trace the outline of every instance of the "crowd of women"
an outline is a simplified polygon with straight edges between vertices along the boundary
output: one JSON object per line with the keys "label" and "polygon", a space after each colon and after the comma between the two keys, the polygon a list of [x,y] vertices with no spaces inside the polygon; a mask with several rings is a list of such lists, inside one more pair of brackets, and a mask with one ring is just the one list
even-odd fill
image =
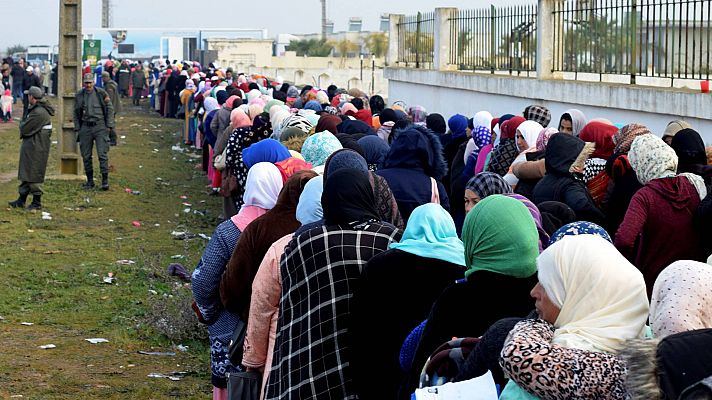
{"label": "crowd of women", "polygon": [[178,98],[157,104],[185,111],[185,142],[203,150],[203,166],[213,193],[223,197],[225,219],[214,232],[193,274],[194,310],[210,333],[213,398],[225,399],[228,374],[240,371],[257,372],[262,378],[261,399],[297,399],[316,398],[409,399],[418,387],[469,380],[490,372],[504,399],[678,399],[710,392],[712,369],[712,266],[704,263],[712,251],[712,241],[705,237],[712,221],[711,170],[700,133],[684,121],[673,121],[664,132],[652,132],[639,122],[616,124],[602,118],[590,119],[577,109],[568,110],[553,123],[549,110],[538,104],[494,118],[488,111],[445,117],[415,105],[387,104],[378,94],[370,97],[355,89],[295,87],[285,82],[186,63],[168,66],[158,77],[159,85],[179,85]]}

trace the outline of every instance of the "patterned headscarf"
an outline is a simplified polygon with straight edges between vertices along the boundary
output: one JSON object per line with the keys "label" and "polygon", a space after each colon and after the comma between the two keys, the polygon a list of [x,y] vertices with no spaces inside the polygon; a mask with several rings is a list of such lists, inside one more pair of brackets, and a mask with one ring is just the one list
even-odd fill
{"label": "patterned headscarf", "polygon": [[314,126],[309,119],[304,116],[297,114],[292,114],[285,118],[282,122],[280,132],[285,130],[290,127],[295,127],[301,130],[305,133],[309,133]]}
{"label": "patterned headscarf", "polygon": [[594,223],[583,221],[577,221],[565,225],[558,229],[551,237],[549,244],[550,246],[567,236],[588,235],[596,235],[601,237],[613,244],[613,242],[610,236],[604,228]]}
{"label": "patterned headscarf", "polygon": [[424,124],[428,115],[425,108],[419,105],[417,105],[409,108],[408,112],[412,119],[413,123],[418,124]]}
{"label": "patterned headscarf", "polygon": [[558,133],[558,129],[550,127],[542,130],[539,135],[536,142],[536,149],[539,153],[545,151],[547,145],[549,140],[554,134]]}
{"label": "patterned headscarf", "polygon": [[539,251],[542,252],[548,245],[550,239],[543,227],[541,214],[539,209],[535,204],[525,197],[519,194],[509,193],[503,195],[521,201],[525,205],[531,214],[533,219],[536,226],[539,237]]}
{"label": "patterned headscarf", "polygon": [[633,169],[634,169],[641,184],[645,185],[653,179],[672,177],[676,175],[678,160],[674,150],[659,138],[651,134],[636,137],[633,141],[629,153],[629,160]]}
{"label": "patterned headscarf", "polygon": [[469,180],[465,189],[473,192],[479,196],[481,200],[491,195],[498,194],[505,194],[512,193],[512,187],[498,174],[490,172],[481,172]]}
{"label": "patterned headscarf", "polygon": [[613,151],[618,154],[627,154],[630,150],[632,144],[635,138],[642,135],[651,134],[651,131],[643,125],[633,123],[635,124],[629,124],[620,129],[620,131],[614,136],[613,140],[616,145]]}
{"label": "patterned headscarf", "polygon": [[532,105],[526,108],[524,113],[524,117],[528,120],[534,121],[538,123],[543,127],[548,127],[551,120],[551,113],[549,109],[543,106],[537,105]]}
{"label": "patterned headscarf", "polygon": [[305,160],[306,161],[312,163],[314,167],[323,166],[330,155],[343,147],[339,141],[332,133],[326,131],[317,133],[307,138],[302,147],[301,153]]}
{"label": "patterned headscarf", "polygon": [[491,142],[491,131],[488,127],[478,126],[473,133],[473,138],[476,146],[480,149]]}
{"label": "patterned headscarf", "polygon": [[661,339],[667,336],[687,331],[708,328],[712,328],[712,276],[712,266],[694,261],[684,260],[675,262],[663,270],[655,281],[652,293],[650,311],[650,321],[655,337]]}

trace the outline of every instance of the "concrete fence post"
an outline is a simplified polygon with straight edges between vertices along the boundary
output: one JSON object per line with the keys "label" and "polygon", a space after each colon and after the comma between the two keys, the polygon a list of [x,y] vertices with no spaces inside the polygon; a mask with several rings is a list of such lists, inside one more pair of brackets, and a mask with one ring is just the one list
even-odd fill
{"label": "concrete fence post", "polygon": [[389,14],[389,40],[388,51],[386,55],[386,64],[389,66],[393,66],[397,65],[398,59],[400,39],[399,31],[398,26],[405,19],[405,15],[401,14]]}
{"label": "concrete fence post", "polygon": [[[565,2],[562,0],[538,0],[537,23],[537,30],[536,34],[537,44],[536,70],[538,79],[561,79],[562,73],[553,71],[555,65],[563,66],[564,65],[560,62],[563,57],[563,52],[559,50],[558,55],[555,49],[555,40],[558,40],[560,50],[563,42],[563,24],[557,23],[554,12],[558,5]],[[557,57],[560,59],[558,62],[554,62]]]}
{"label": "concrete fence post", "polygon": [[82,85],[82,78],[81,74],[82,68],[82,0],[60,0],[59,32],[58,85],[57,97],[59,101],[58,110],[58,146],[60,163],[59,170],[60,175],[69,176],[79,176],[81,169],[80,155],[74,131],[74,112],[75,94]]}
{"label": "concrete fence post", "polygon": [[[448,70],[450,63],[450,51],[452,35],[452,26],[451,19],[457,18],[458,12],[458,8],[443,8],[435,8],[434,19],[434,48],[433,69],[438,70]],[[453,46],[457,47],[456,42]]]}

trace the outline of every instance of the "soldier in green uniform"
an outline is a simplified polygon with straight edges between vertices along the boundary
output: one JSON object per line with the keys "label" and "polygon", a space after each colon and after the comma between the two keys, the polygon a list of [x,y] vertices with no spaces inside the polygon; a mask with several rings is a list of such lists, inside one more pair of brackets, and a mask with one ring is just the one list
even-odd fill
{"label": "soldier in green uniform", "polygon": [[33,200],[28,210],[41,209],[41,197],[43,192],[40,184],[44,182],[50,147],[50,137],[52,130],[51,116],[55,114],[54,109],[44,97],[44,91],[35,85],[24,92],[28,99],[28,114],[20,123],[20,136],[22,143],[20,150],[20,158],[18,171],[19,189],[19,199],[8,203],[12,208],[23,208],[29,194],[33,194]]}
{"label": "soldier in green uniform", "polygon": [[114,130],[114,110],[109,95],[103,90],[94,86],[94,77],[92,73],[84,74],[83,83],[83,89],[76,93],[74,113],[74,129],[77,135],[77,140],[80,145],[80,150],[84,165],[87,181],[82,187],[87,190],[95,187],[93,176],[92,149],[95,144],[102,178],[101,190],[109,190],[108,178],[109,170],[108,156],[110,131]]}
{"label": "soldier in green uniform", "polygon": [[[117,83],[112,80],[110,74],[106,71],[102,71],[102,80],[104,85],[104,89],[108,94],[114,109],[114,116],[121,112],[121,108],[120,97],[119,91]],[[110,130],[110,146],[117,146],[117,138],[115,129]]]}

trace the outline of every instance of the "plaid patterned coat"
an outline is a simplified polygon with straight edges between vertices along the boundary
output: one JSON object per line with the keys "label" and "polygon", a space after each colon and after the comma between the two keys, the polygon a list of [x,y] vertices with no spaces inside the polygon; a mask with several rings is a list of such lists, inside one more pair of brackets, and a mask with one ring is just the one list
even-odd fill
{"label": "plaid patterned coat", "polygon": [[357,288],[361,272],[368,260],[387,249],[390,243],[398,241],[402,234],[390,224],[372,221],[367,223],[313,228],[294,238],[287,246],[280,265],[282,280],[282,293],[272,368],[266,388],[265,399],[292,399],[325,398],[353,399],[358,398],[353,387],[349,353],[352,346],[349,334],[353,295]]}

